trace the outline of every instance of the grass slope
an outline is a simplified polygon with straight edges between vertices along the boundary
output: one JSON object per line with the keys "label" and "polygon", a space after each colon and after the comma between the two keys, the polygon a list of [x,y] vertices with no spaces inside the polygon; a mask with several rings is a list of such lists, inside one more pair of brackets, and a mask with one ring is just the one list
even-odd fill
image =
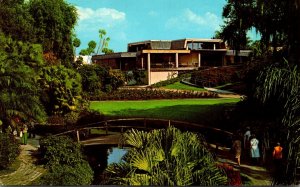
{"label": "grass slope", "polygon": [[162,87],[166,89],[170,89],[185,90],[200,91],[207,91],[203,88],[200,88],[192,86],[187,85],[180,82],[176,82],[172,84],[169,84],[169,85]]}
{"label": "grass slope", "polygon": [[239,99],[222,99],[185,99],[163,100],[154,100],[132,101],[99,101],[91,102],[90,107],[93,110],[99,111],[105,115],[108,119],[113,118],[123,118],[138,117],[155,118],[176,120],[192,122],[210,126],[219,127],[220,123],[224,118],[224,111],[229,108],[235,105],[235,103],[239,101]]}

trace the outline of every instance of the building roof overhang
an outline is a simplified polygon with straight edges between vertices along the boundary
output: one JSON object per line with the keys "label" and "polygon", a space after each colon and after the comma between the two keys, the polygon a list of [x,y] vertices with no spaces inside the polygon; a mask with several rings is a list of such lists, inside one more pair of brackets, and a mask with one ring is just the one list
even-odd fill
{"label": "building roof overhang", "polygon": [[160,50],[157,49],[153,50],[142,50],[142,53],[162,53],[160,54],[169,53],[189,53],[192,51],[188,50]]}
{"label": "building roof overhang", "polygon": [[198,42],[213,43],[220,43],[224,41],[221,39],[209,39],[193,38],[185,38],[186,39],[171,40],[174,41],[178,41],[193,42]]}
{"label": "building roof overhang", "polygon": [[93,61],[94,60],[101,59],[106,59],[121,58],[134,58],[138,55],[137,54],[136,52],[121,52],[117,53],[107,54],[100,55],[96,55],[92,56]]}

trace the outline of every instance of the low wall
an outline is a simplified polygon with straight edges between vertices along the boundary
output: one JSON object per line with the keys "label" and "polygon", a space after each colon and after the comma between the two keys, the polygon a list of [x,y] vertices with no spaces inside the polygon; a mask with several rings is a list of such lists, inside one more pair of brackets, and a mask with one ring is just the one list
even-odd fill
{"label": "low wall", "polygon": [[151,81],[150,84],[154,84],[161,81],[167,80],[172,78],[176,78],[178,75],[178,71],[160,71],[158,72],[150,72]]}

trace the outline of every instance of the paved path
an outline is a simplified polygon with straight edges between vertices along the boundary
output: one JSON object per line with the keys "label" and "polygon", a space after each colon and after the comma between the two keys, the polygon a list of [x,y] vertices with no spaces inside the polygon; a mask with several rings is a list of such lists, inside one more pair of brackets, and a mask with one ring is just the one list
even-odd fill
{"label": "paved path", "polygon": [[0,185],[29,185],[42,174],[45,170],[42,166],[37,166],[35,163],[36,160],[34,156],[33,157],[34,153],[36,153],[38,145],[38,140],[37,138],[35,139],[29,139],[28,144],[26,145],[22,145],[20,146],[21,150],[21,152],[18,158],[21,162],[19,168],[15,171],[9,174],[0,176]]}
{"label": "paved path", "polygon": [[211,144],[211,146],[215,152],[218,158],[219,163],[220,162],[227,163],[233,166],[236,170],[240,170],[240,173],[247,177],[251,182],[252,184],[250,185],[259,186],[271,186],[272,184],[272,179],[270,171],[268,171],[265,167],[261,166],[255,166],[251,164],[243,158],[241,160],[241,166],[236,165],[238,164],[234,160],[234,155],[230,153],[229,148],[219,147],[218,151],[215,151],[215,145]]}

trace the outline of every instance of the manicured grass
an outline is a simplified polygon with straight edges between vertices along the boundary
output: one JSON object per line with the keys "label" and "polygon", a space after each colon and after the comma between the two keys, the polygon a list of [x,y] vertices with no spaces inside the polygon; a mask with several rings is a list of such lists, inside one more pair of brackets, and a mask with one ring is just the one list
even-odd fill
{"label": "manicured grass", "polygon": [[163,100],[154,100],[132,101],[99,101],[91,102],[90,107],[92,109],[98,111],[102,113],[108,118],[124,118],[139,117],[167,119],[192,122],[217,127],[224,118],[224,111],[230,107],[234,106],[239,99],[219,99],[185,99]]}
{"label": "manicured grass", "polygon": [[170,89],[185,90],[200,91],[207,91],[203,88],[200,88],[192,86],[187,85],[180,82],[176,82],[172,84],[169,84],[169,85],[162,87],[166,89]]}

